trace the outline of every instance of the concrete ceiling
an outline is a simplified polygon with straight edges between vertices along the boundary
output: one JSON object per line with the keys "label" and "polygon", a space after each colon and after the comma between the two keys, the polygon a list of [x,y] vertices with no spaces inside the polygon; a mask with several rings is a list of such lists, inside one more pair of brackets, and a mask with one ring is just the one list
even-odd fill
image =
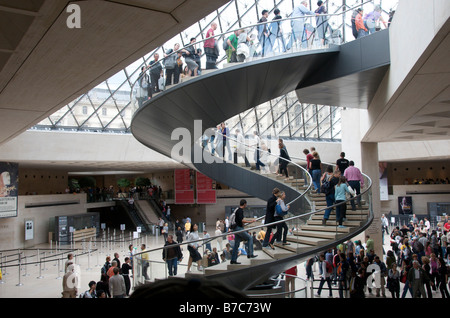
{"label": "concrete ceiling", "polygon": [[[228,1],[223,0],[90,0],[73,2],[65,0],[0,0],[0,144],[11,139],[42,120],[54,112],[151,51]],[[67,22],[73,12],[65,10],[70,3],[76,3],[80,8],[81,28],[69,28]]]}
{"label": "concrete ceiling", "polygon": [[[447,9],[433,10],[443,16],[443,23],[438,26],[433,25],[434,20],[430,17],[427,24],[418,23],[420,29],[425,26],[423,32],[434,36],[428,44],[423,52],[415,61],[406,77],[387,103],[383,102],[382,98],[377,99],[375,103],[369,107],[369,115],[371,119],[371,126],[363,141],[369,142],[394,141],[445,140],[450,140],[450,9],[449,3],[440,2]],[[397,67],[402,63],[396,63],[396,66],[391,65],[391,69],[385,78],[385,83],[381,83],[381,92],[387,91],[388,80],[396,77],[393,72],[402,73],[402,67]],[[410,30],[407,38],[409,42],[412,38],[417,40],[417,47],[422,46],[419,39],[424,36]],[[414,54],[412,50],[402,48],[401,44],[397,44],[396,50],[403,50],[399,59],[409,59],[405,54]],[[398,32],[405,34],[410,27],[406,26]],[[406,19],[415,20],[407,14]],[[415,46],[414,42],[409,45]]]}

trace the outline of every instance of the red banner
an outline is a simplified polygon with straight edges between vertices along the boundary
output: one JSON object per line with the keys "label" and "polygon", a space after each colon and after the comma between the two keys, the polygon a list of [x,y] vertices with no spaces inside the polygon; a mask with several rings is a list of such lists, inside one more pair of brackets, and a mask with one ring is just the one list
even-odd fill
{"label": "red banner", "polygon": [[194,176],[193,172],[189,169],[177,169],[174,174],[175,174],[174,182],[175,186],[175,204],[191,204],[195,203],[194,196]]}
{"label": "red banner", "polygon": [[199,204],[215,204],[216,202],[216,192],[214,188],[213,190],[213,180],[197,171],[196,190],[197,197],[195,201]]}

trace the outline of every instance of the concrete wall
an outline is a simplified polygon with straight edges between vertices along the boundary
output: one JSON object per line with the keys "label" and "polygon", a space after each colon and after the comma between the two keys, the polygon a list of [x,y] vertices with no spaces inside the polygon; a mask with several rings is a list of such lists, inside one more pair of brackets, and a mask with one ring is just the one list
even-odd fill
{"label": "concrete wall", "polygon": [[[28,163],[36,165],[40,164],[44,164],[56,167],[63,166],[70,171],[76,171],[79,164],[84,162],[93,163],[89,168],[96,167],[101,167],[99,163],[105,163],[110,166],[115,163],[120,162],[122,171],[143,169],[144,164],[154,163],[154,166],[164,161],[166,168],[174,166],[183,167],[171,159],[158,153],[146,147],[140,143],[130,134],[117,134],[80,132],[30,131],[26,131],[10,141],[0,146],[0,161],[7,161]],[[141,168],[135,166],[139,162],[143,163]]]}
{"label": "concrete wall", "polygon": [[448,140],[422,140],[424,141],[392,142],[379,142],[379,161],[418,161],[441,160],[450,158],[450,145]]}
{"label": "concrete wall", "polygon": [[[447,35],[446,26],[450,12],[450,1],[442,0],[403,0],[400,1],[390,28],[390,46],[391,66],[379,87],[377,92],[369,107],[369,131],[364,137],[365,141],[372,141],[387,140],[392,133],[409,118],[413,116],[425,104],[434,96],[447,87],[445,74],[447,64],[435,56],[431,57],[433,52],[444,40]],[[427,62],[428,68],[422,69]],[[437,78],[442,75],[442,79]],[[444,48],[444,57],[446,53]]]}
{"label": "concrete wall", "polygon": [[[49,231],[53,231],[49,227],[49,219],[60,215],[71,215],[87,213],[87,208],[92,205],[86,203],[86,195],[82,194],[61,194],[57,195],[40,195],[18,196],[18,216],[9,218],[0,218],[0,250],[9,249],[25,248],[34,246],[49,242]],[[34,239],[25,241],[25,220],[32,220],[34,224]],[[31,204],[60,204],[58,205],[39,207],[26,207],[26,205]],[[76,204],[62,205],[69,202],[76,202]]]}
{"label": "concrete wall", "polygon": [[40,169],[22,168],[19,164],[19,187],[18,191],[19,195],[34,194],[49,194],[64,193],[65,190],[68,184],[68,175],[67,171],[57,170]]}

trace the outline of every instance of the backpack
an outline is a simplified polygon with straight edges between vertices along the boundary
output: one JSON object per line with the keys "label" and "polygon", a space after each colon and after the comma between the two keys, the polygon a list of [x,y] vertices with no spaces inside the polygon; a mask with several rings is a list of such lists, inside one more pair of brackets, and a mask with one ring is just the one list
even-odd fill
{"label": "backpack", "polygon": [[327,194],[329,194],[330,193],[332,189],[331,182],[330,183],[332,176],[328,177],[330,178],[326,178],[323,180],[320,188],[322,193]]}
{"label": "backpack", "polygon": [[333,268],[331,264],[327,261],[325,261],[326,265],[326,267],[327,273],[331,273],[329,274],[333,273]]}
{"label": "backpack", "polygon": [[283,211],[281,205],[279,204],[277,204],[275,210],[277,215],[279,216],[283,216],[287,214],[287,211]]}
{"label": "backpack", "polygon": [[236,212],[238,209],[237,207],[232,213],[229,219],[230,227],[232,229],[234,229],[236,226]]}
{"label": "backpack", "polygon": [[109,265],[105,263],[101,269],[101,274],[102,274],[106,275],[110,266],[107,266]]}
{"label": "backpack", "polygon": [[225,51],[228,50],[229,45],[228,44],[227,42],[228,38],[225,38],[223,42],[223,48]]}

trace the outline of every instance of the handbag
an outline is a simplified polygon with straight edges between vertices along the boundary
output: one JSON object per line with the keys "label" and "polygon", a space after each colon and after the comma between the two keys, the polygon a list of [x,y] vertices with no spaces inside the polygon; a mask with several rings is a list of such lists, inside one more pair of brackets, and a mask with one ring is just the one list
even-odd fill
{"label": "handbag", "polygon": [[350,186],[348,184],[348,189],[351,195],[354,196],[356,195],[356,193],[354,189]]}
{"label": "handbag", "polygon": [[402,275],[400,281],[404,284],[406,283],[407,277],[406,271],[402,271]]}

